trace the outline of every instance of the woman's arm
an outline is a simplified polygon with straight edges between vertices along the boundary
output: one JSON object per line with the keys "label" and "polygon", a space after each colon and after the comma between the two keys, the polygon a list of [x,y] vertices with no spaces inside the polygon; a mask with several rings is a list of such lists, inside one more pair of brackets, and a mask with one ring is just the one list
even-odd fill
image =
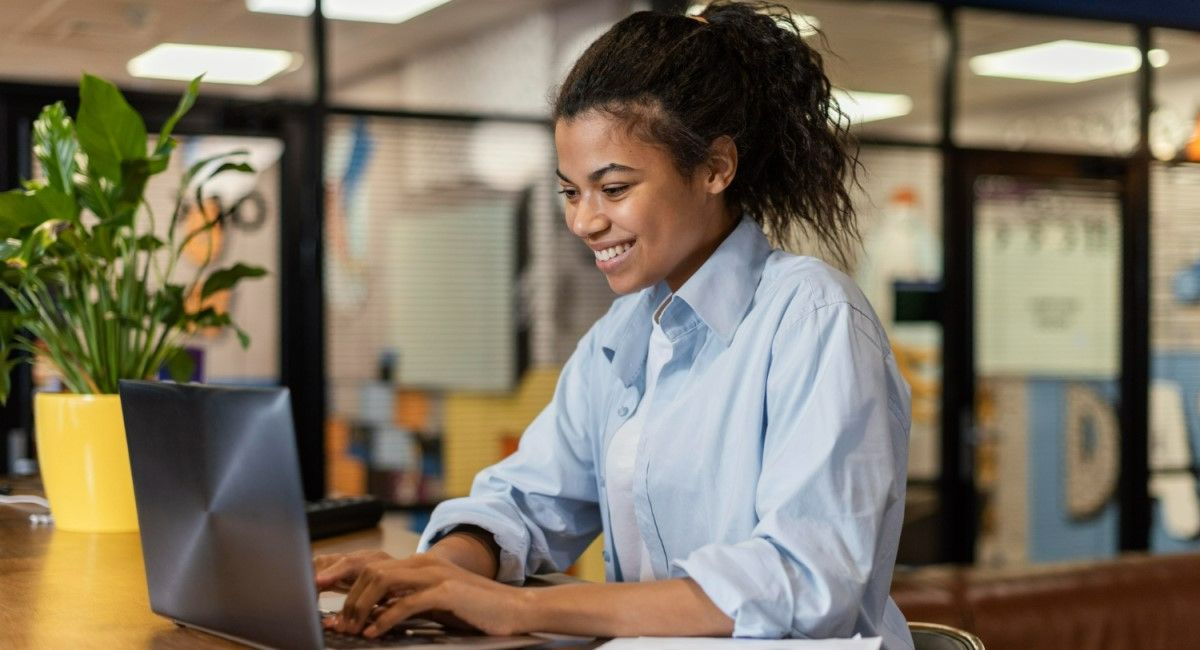
{"label": "woman's arm", "polygon": [[847,302],[835,302],[810,310],[780,327],[773,342],[770,372],[767,378],[766,425],[761,455],[762,465],[755,488],[755,528],[749,539],[703,545],[672,564],[698,583],[723,612],[735,619],[735,636],[767,638],[794,637],[831,638],[878,634],[888,608],[888,592],[902,520],[908,425],[908,390],[891,361],[885,336],[869,313]]}
{"label": "woman's arm", "polygon": [[[539,588],[520,588],[501,584],[459,566],[440,554],[426,553],[403,559],[375,559],[362,566],[349,592],[342,612],[325,624],[345,633],[360,633],[374,638],[402,621],[420,615],[448,615],[490,634],[509,635],[530,632],[549,632],[600,637],[633,636],[731,636],[734,622],[717,608],[694,581],[685,578],[644,583],[576,584]],[[475,542],[455,536],[458,540],[443,548],[466,552],[477,559],[488,553]]]}
{"label": "woman's arm", "polygon": [[496,578],[499,567],[500,549],[493,536],[485,530],[474,526],[459,526],[431,547],[427,553],[447,560],[465,569],[483,577],[492,579]]}
{"label": "woman's arm", "polygon": [[565,634],[602,637],[665,636],[696,636],[729,637],[733,631],[733,621],[710,600],[696,582],[687,578],[639,583],[573,584],[542,588],[525,589],[529,621],[523,627],[528,631],[549,631]]}
{"label": "woman's arm", "polygon": [[434,510],[417,549],[427,553],[452,531],[467,525],[476,527],[497,546],[498,567],[489,575],[504,583],[520,583],[529,574],[555,571],[570,565],[602,530],[593,449],[599,426],[593,414],[593,401],[605,396],[595,388],[595,376],[604,357],[596,349],[596,327],[582,339],[560,375],[552,400],[522,434],[517,452],[479,473],[473,482],[469,497],[445,500]]}

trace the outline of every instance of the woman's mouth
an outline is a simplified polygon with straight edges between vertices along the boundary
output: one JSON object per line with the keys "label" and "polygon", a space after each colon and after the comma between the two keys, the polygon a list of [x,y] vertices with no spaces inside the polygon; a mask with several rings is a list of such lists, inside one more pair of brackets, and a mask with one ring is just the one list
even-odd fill
{"label": "woman's mouth", "polygon": [[593,251],[596,259],[597,266],[603,271],[607,272],[613,270],[628,258],[629,252],[634,246],[637,241],[630,241],[597,251]]}

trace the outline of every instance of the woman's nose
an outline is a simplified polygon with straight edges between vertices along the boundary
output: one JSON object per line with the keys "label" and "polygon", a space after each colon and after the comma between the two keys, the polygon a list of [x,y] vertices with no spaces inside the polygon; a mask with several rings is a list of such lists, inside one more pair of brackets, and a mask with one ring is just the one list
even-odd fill
{"label": "woman's nose", "polygon": [[595,205],[591,201],[585,200],[579,203],[571,216],[572,221],[569,225],[574,234],[584,239],[604,230],[608,227],[608,221],[600,207]]}

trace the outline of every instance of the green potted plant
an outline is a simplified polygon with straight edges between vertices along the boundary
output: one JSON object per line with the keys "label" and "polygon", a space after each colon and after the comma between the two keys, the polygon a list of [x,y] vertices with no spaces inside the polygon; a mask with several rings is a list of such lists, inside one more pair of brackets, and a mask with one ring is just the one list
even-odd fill
{"label": "green potted plant", "polygon": [[[181,233],[181,218],[190,201],[202,204],[204,183],[221,174],[253,172],[240,150],[196,162],[181,177],[172,214],[154,215],[144,197],[148,179],[167,170],[176,143],[171,131],[196,100],[200,79],[193,79],[151,149],[144,121],[112,83],[86,74],[80,84],[80,110],[73,121],[61,102],[45,107],[33,127],[34,152],[44,177],[0,195],[0,287],[12,305],[0,313],[0,398],[8,397],[10,370],[17,364],[37,357],[47,360],[61,376],[68,393],[36,395],[35,410],[39,463],[46,493],[60,530],[131,531],[137,526],[117,383],[120,379],[152,379],[165,367],[176,380],[186,381],[194,367],[183,346],[195,328],[234,328],[244,348],[250,341],[227,314],[187,297],[197,295],[202,299],[266,272],[262,268],[241,264],[213,270],[206,261],[183,279],[177,264],[186,246],[218,225],[236,206],[206,215],[201,226]],[[165,232],[157,220],[167,220]]]}

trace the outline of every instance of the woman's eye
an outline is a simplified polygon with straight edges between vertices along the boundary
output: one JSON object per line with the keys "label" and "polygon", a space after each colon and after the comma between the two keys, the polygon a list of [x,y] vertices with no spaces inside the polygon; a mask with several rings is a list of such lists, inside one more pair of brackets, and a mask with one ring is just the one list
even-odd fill
{"label": "woman's eye", "polygon": [[564,196],[566,199],[571,200],[575,198],[578,193],[576,189],[572,188],[561,188],[557,193]]}
{"label": "woman's eye", "polygon": [[627,190],[629,186],[627,185],[621,185],[617,186],[612,186],[604,187],[602,191],[609,197],[614,197],[619,196]]}

